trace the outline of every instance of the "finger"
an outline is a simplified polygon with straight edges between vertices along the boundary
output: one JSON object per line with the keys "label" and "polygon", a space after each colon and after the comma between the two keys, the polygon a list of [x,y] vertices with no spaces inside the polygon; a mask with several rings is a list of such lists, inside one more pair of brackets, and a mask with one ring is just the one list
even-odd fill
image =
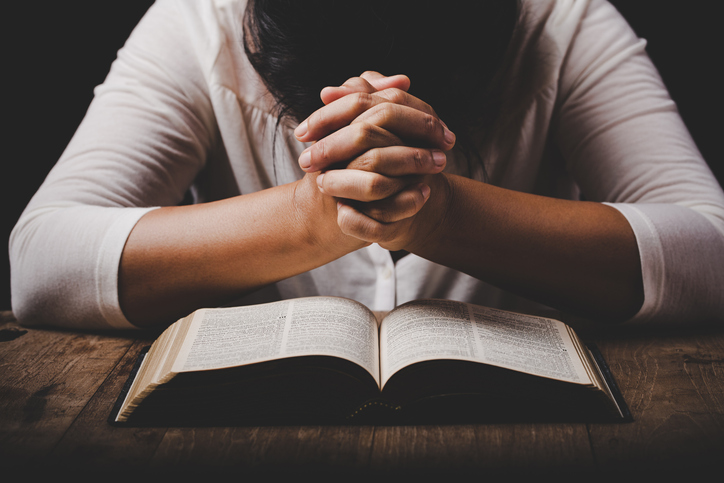
{"label": "finger", "polygon": [[396,88],[405,91],[409,90],[411,83],[409,77],[401,74],[390,76],[386,76],[374,71],[367,71],[360,75],[379,91],[390,88]]}
{"label": "finger", "polygon": [[367,216],[346,203],[340,202],[337,205],[338,212],[337,219],[337,223],[341,231],[346,234],[367,242],[372,243],[394,240],[409,222],[405,220],[395,223],[382,223]]}
{"label": "finger", "polygon": [[377,72],[371,71],[366,71],[359,77],[367,82],[363,83],[353,80],[358,78],[353,78],[345,82],[342,86],[336,87],[325,87],[321,92],[320,96],[324,104],[328,104],[351,93],[358,92],[365,92],[369,93],[390,88],[395,88],[407,91],[410,86],[410,79],[404,75],[385,76]]}
{"label": "finger", "polygon": [[360,91],[347,95],[332,103],[319,109],[313,113],[305,120],[301,122],[294,132],[297,139],[303,142],[315,141],[320,139],[332,132],[350,124],[358,116],[368,109],[382,101],[379,99],[375,99],[371,93]]}
{"label": "finger", "polygon": [[354,77],[347,80],[340,86],[330,86],[323,88],[320,94],[322,100],[326,105],[349,94],[362,92],[367,93],[371,93],[378,90],[375,86],[366,79],[360,76],[361,77]]}
{"label": "finger", "polygon": [[455,145],[455,136],[439,118],[433,115],[408,106],[391,103],[382,103],[374,106],[362,113],[351,123],[352,127],[358,123],[371,124],[382,128],[392,133],[406,141],[440,149],[447,151]]}
{"label": "finger", "polygon": [[318,187],[322,193],[333,197],[365,202],[378,201],[397,194],[406,189],[409,185],[419,183],[419,177],[388,177],[375,173],[364,171],[344,169],[345,170],[331,170],[321,174],[316,179]]}
{"label": "finger", "polygon": [[438,117],[433,108],[423,101],[395,87],[376,92],[356,92],[345,96],[317,110],[299,125],[295,130],[295,136],[301,141],[306,142],[319,140],[330,133],[350,124],[362,114],[375,106],[386,103],[392,103],[407,106],[435,117]]}
{"label": "finger", "polygon": [[387,176],[399,176],[433,174],[441,172],[446,164],[446,155],[443,151],[403,146],[390,146],[371,149],[354,159],[348,164],[347,168],[378,173]]}
{"label": "finger", "polygon": [[426,184],[418,183],[394,195],[381,200],[367,203],[349,202],[348,204],[367,216],[372,219],[382,223],[394,223],[411,217],[417,214],[422,208],[429,197],[430,189]]}
{"label": "finger", "polygon": [[307,172],[314,172],[327,169],[339,163],[346,163],[370,149],[387,146],[403,144],[400,138],[380,127],[365,123],[359,123],[352,126],[346,126],[325,137],[306,149],[301,153],[298,161],[301,168]]}

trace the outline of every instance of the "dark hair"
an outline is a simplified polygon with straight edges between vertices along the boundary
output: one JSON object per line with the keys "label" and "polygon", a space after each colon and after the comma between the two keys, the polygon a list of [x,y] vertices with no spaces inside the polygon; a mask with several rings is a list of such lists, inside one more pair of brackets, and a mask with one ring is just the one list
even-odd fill
{"label": "dark hair", "polygon": [[280,119],[287,117],[299,122],[323,105],[318,95],[324,86],[337,85],[367,70],[377,71],[385,75],[407,74],[411,81],[410,93],[430,104],[462,142],[471,130],[497,115],[497,97],[490,92],[493,77],[501,65],[518,18],[518,0],[454,0],[446,1],[402,0],[366,0],[360,3],[329,0],[249,0],[244,18],[244,47],[251,63],[276,101]]}

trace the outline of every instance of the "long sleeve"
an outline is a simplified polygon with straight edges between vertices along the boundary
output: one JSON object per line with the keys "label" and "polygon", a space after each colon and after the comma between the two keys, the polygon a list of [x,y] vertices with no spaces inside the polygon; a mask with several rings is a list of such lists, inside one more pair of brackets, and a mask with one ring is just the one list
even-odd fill
{"label": "long sleeve", "polygon": [[155,206],[178,204],[201,169],[214,142],[217,132],[197,47],[188,32],[176,1],[161,1],[151,7],[119,53],[104,83],[96,88],[94,98],[84,119],[62,156],[20,218],[10,237],[12,307],[19,321],[26,324],[47,323],[69,327],[124,328],[132,327],[119,308],[117,290],[118,266],[126,239],[138,219]]}
{"label": "long sleeve", "polygon": [[[243,53],[239,23],[244,7],[243,0],[159,0],[148,12],[120,52],[105,82],[97,88],[87,115],[63,155],[21,217],[10,239],[13,310],[22,324],[49,323],[67,327],[108,328],[130,327],[118,304],[118,269],[125,242],[138,219],[154,207],[178,204],[190,186],[199,202],[249,193],[302,178],[296,159],[305,146],[295,140],[288,125],[277,132],[272,100]],[[618,12],[605,0],[525,0],[526,23],[515,36],[520,40],[502,100],[506,120],[495,125],[496,134],[481,149],[491,183],[508,189],[575,199],[579,191],[589,200],[608,203],[627,217],[638,242],[646,301],[632,322],[688,322],[724,318],[724,194],[692,141],[654,66],[645,54],[645,41],[639,40]],[[411,255],[400,261],[399,271],[386,253],[378,266],[371,250],[362,250],[317,269],[269,286],[271,299],[316,295],[346,296],[371,306],[382,291],[398,303],[420,297],[452,298],[522,311],[521,300],[470,277]],[[447,169],[456,174],[473,176],[462,156],[449,156]],[[389,272],[394,275],[376,281],[375,274]]]}
{"label": "long sleeve", "polygon": [[633,321],[680,322],[724,319],[724,194],[693,142],[655,68],[645,53],[645,41],[638,38],[616,10],[608,2],[592,0],[566,53],[559,81],[558,118],[554,120],[554,134],[569,168],[587,200],[608,202],[627,218],[636,236],[642,265],[645,299],[643,306]]}

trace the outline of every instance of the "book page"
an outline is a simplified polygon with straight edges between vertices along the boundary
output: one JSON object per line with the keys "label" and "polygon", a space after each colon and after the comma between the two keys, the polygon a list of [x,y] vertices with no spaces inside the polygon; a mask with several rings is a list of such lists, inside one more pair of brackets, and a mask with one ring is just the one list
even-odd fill
{"label": "book page", "polygon": [[363,305],[351,300],[337,297],[309,297],[252,306],[199,310],[194,316],[185,342],[173,367],[174,372],[195,371],[237,366],[287,357],[310,355],[335,356],[349,360],[365,368],[379,382],[379,353],[377,323],[373,314]]}
{"label": "book page", "polygon": [[545,377],[584,384],[591,383],[565,325],[561,322],[545,318],[520,314],[451,301],[433,300],[409,302],[393,310],[382,323],[380,332],[381,378],[383,385],[397,371],[413,363],[438,359],[454,359],[484,363]]}

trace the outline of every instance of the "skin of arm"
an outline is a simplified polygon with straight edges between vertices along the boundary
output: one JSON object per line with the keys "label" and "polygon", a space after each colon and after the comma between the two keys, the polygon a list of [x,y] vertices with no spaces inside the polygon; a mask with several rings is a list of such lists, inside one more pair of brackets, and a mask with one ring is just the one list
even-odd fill
{"label": "skin of arm", "polygon": [[[300,166],[308,172],[323,171],[352,155],[357,154],[346,170],[330,170],[317,180],[321,191],[340,200],[337,222],[342,232],[390,250],[404,249],[432,261],[464,272],[502,288],[545,304],[598,320],[612,322],[625,320],[635,314],[643,302],[643,285],[636,239],[628,222],[617,210],[599,203],[561,200],[508,190],[465,178],[441,173],[420,172],[421,177],[400,192],[395,165],[410,166],[410,151],[383,149],[379,143],[370,143],[367,136],[354,135],[355,131],[371,132],[379,128],[398,135],[398,139],[424,146],[423,140],[409,138],[404,131],[412,125],[428,122],[428,117],[436,117],[432,109],[404,95],[379,92],[377,102],[361,113],[360,102],[343,101],[356,92],[370,93],[372,88],[362,81],[376,78],[380,74],[366,73],[358,79],[348,81],[342,88],[331,88],[321,94],[327,105],[301,124],[296,134],[301,141],[318,141],[300,157]],[[444,122],[430,132],[432,137],[446,135]],[[414,168],[406,168],[403,179],[414,173]],[[435,151],[422,148],[430,158]],[[369,170],[378,175],[360,174]],[[345,122],[351,123],[336,131]]]}
{"label": "skin of arm", "polygon": [[[321,140],[306,152],[310,164],[303,168],[309,173],[300,181],[256,193],[199,205],[161,208],[144,215],[132,231],[124,249],[119,273],[119,297],[125,316],[138,327],[168,324],[200,307],[221,304],[231,298],[322,265],[375,241],[390,250],[404,249],[534,299],[610,319],[623,318],[635,311],[641,291],[636,244],[627,222],[614,210],[602,205],[553,200],[505,190],[441,173],[445,163],[440,154],[453,147],[454,138],[430,107],[405,93],[410,81],[402,75],[391,78],[370,74],[364,82],[354,79],[348,85],[323,91],[322,98],[338,112],[315,113],[300,140]],[[345,170],[327,170],[332,164],[352,159]],[[364,127],[355,135],[347,129],[353,123]],[[367,96],[350,103],[363,90]],[[394,111],[401,104],[409,109]],[[629,267],[632,274],[616,267]]]}
{"label": "skin of arm", "polygon": [[[143,327],[166,325],[200,307],[215,306],[264,286],[318,267],[369,244],[360,238],[343,233],[336,221],[339,215],[337,200],[319,189],[318,173],[309,173],[299,181],[254,193],[209,203],[188,206],[166,207],[151,211],[141,218],[130,234],[123,251],[119,269],[119,294],[120,304],[126,318],[136,326]],[[403,181],[395,180],[389,197],[407,202],[420,192],[417,188],[405,189],[414,179]],[[405,88],[409,81],[403,76],[387,78],[380,76],[369,85],[371,90],[393,87]],[[442,168],[428,160],[427,169],[416,168],[419,173],[438,173]],[[389,139],[380,137],[379,142],[390,143]]]}
{"label": "skin of arm", "polygon": [[317,267],[364,246],[366,242],[342,233],[335,222],[337,210],[335,200],[318,192],[314,174],[308,174],[300,181],[255,193],[198,205],[158,208],[141,218],[130,234],[121,258],[119,278],[119,296],[122,309],[128,320],[140,327],[166,325],[200,307],[218,305],[234,296],[250,292],[263,286]]}

